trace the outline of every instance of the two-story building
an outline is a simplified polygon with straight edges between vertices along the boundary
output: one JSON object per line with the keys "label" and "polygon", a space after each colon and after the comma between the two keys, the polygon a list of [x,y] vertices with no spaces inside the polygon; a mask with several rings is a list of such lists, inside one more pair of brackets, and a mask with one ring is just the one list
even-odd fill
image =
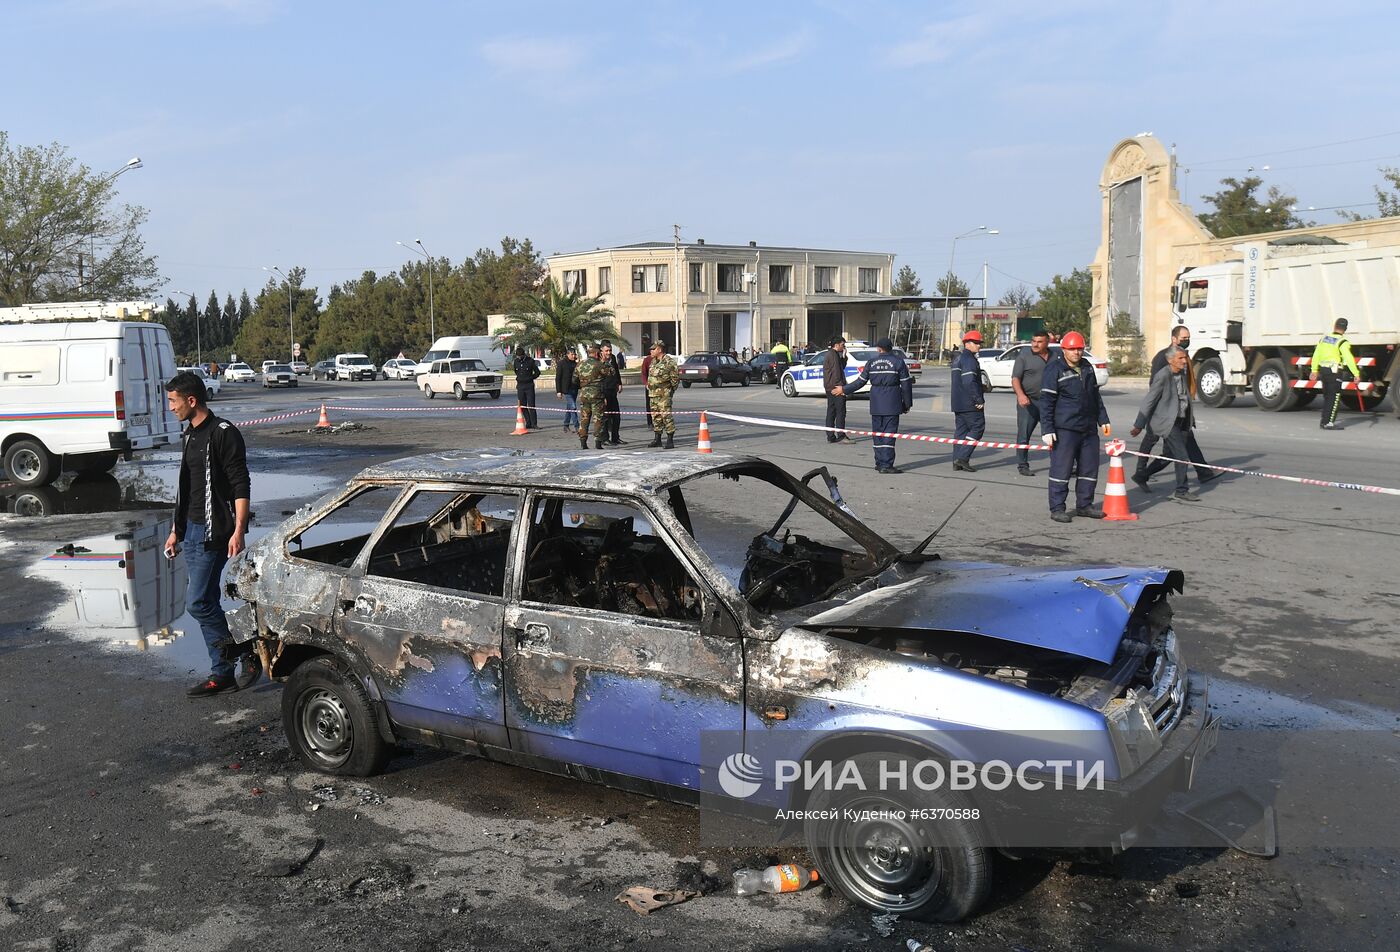
{"label": "two-story building", "polygon": [[553,255],[548,258],[549,275],[565,290],[603,298],[603,303],[614,311],[616,323],[634,353],[661,339],[675,354],[703,350],[766,350],[777,342],[823,346],[835,335],[872,341],[888,331],[892,308],[904,299],[890,295],[894,254],[748,245],[712,245],[700,239],[692,243],[646,242],[590,251]]}

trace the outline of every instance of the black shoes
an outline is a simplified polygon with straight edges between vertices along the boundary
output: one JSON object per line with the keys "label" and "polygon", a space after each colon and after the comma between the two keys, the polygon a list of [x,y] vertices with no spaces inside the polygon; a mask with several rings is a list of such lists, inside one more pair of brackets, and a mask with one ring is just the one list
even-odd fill
{"label": "black shoes", "polygon": [[1197,494],[1188,490],[1178,490],[1172,494],[1171,499],[1181,502],[1199,502],[1201,497]]}
{"label": "black shoes", "polygon": [[904,471],[895,466],[891,465],[890,466],[880,467],[876,467],[876,472],[879,474],[902,474]]}
{"label": "black shoes", "polygon": [[1148,483],[1147,478],[1135,473],[1131,478],[1134,483],[1145,493],[1149,493],[1153,492]]}
{"label": "black shoes", "polygon": [[1105,519],[1105,513],[1101,508],[1095,507],[1088,507],[1086,508],[1077,508],[1074,512],[1075,516],[1096,519]]}
{"label": "black shoes", "polygon": [[977,470],[970,462],[960,459],[955,459],[953,463],[953,469],[972,473],[978,472]]}
{"label": "black shoes", "polygon": [[674,441],[675,437],[674,433],[667,433],[665,438],[664,449],[674,449]]}
{"label": "black shoes", "polygon": [[648,445],[647,443],[648,448],[660,448],[662,445],[662,434],[660,431],[656,431],[653,439]]}
{"label": "black shoes", "polygon": [[1019,475],[1028,477],[1033,476],[1033,472],[1028,464],[1018,464],[1018,471]]}
{"label": "black shoes", "polygon": [[1051,511],[1050,516],[1052,520],[1058,523],[1071,523],[1073,517],[1068,513],[1062,510],[1058,511]]}
{"label": "black shoes", "polygon": [[262,666],[260,658],[256,653],[250,653],[239,658],[235,679],[238,690],[246,690],[256,683],[262,672]]}
{"label": "black shoes", "polygon": [[196,698],[211,696],[225,691],[236,690],[238,686],[232,676],[224,678],[216,678],[211,676],[186,690],[187,697]]}
{"label": "black shoes", "polygon": [[596,449],[605,449],[605,444],[602,438],[600,437],[595,440],[595,445],[594,443]]}

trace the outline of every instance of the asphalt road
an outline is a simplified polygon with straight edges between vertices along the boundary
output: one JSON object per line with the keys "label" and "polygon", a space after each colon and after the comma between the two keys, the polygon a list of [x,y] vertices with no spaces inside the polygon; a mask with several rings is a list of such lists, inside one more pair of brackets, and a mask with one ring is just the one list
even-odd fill
{"label": "asphalt road", "polygon": [[[388,774],[354,784],[310,774],[288,757],[281,733],[278,685],[191,703],[181,689],[203,671],[198,631],[185,616],[137,646],[87,623],[54,621],[74,597],[42,570],[41,559],[66,542],[110,539],[160,518],[171,496],[172,453],[120,465],[112,481],[60,486],[39,505],[61,513],[43,518],[0,517],[0,764],[8,792],[0,806],[0,944],[23,949],[347,948],[899,948],[911,936],[945,949],[1170,948],[1395,948],[1400,931],[1394,900],[1400,868],[1394,799],[1370,794],[1396,785],[1398,546],[1400,498],[1239,476],[1214,481],[1195,505],[1166,501],[1169,472],[1151,497],[1129,489],[1137,523],[1049,522],[1042,458],[1032,478],[1017,475],[1012,453],[978,450],[976,474],[953,473],[947,446],[900,443],[901,476],[875,476],[868,439],[830,448],[820,433],[711,420],[716,451],[758,454],[796,471],[828,464],[856,513],[897,542],[917,542],[975,487],[935,544],[944,557],[1037,564],[1143,564],[1181,567],[1188,579],[1175,616],[1190,665],[1212,679],[1212,704],[1232,728],[1207,766],[1205,790],[1272,783],[1280,793],[1281,855],[1268,862],[1209,847],[1133,850],[1108,865],[1003,861],[993,902],[975,921],[941,928],[898,921],[886,937],[868,915],[817,888],[792,896],[736,899],[728,887],[732,868],[801,854],[706,847],[689,809],[465,758],[422,750],[394,759]],[[248,427],[259,531],[370,463],[451,446],[578,446],[543,412],[541,433],[512,438],[513,407],[484,400],[429,403],[405,382],[306,384],[292,392],[228,386],[215,412],[242,421],[327,403],[366,407],[329,415],[365,428],[311,436],[312,416]],[[1388,412],[1344,415],[1342,432],[1319,432],[1315,411],[1267,415],[1240,401],[1234,408],[1200,411],[1199,442],[1212,462],[1271,473],[1400,487],[1400,425]],[[820,423],[822,400],[784,398],[770,387],[680,390],[676,406]],[[612,900],[629,885],[717,887],[717,892],[642,919]],[[944,371],[929,368],[904,430],[951,436]],[[1113,383],[1107,398],[1117,434],[1125,436],[1143,386]],[[988,440],[1014,437],[1012,395],[990,395]],[[694,418],[683,417],[676,453],[692,451]],[[650,437],[630,418],[622,433],[634,450]],[[1258,737],[1287,739],[1289,756],[1262,751]],[[867,425],[865,403],[851,402],[850,425]],[[623,407],[640,405],[639,390],[626,388]]]}

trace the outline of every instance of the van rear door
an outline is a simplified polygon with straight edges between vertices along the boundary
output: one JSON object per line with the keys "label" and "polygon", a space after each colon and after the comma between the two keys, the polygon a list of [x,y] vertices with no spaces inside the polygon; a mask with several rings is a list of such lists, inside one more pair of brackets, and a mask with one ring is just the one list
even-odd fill
{"label": "van rear door", "polygon": [[164,385],[175,373],[174,355],[167,328],[156,324],[129,324],[124,326],[120,386],[123,396],[126,420],[126,430],[133,450],[167,445],[179,439],[180,423],[170,411],[164,394]]}

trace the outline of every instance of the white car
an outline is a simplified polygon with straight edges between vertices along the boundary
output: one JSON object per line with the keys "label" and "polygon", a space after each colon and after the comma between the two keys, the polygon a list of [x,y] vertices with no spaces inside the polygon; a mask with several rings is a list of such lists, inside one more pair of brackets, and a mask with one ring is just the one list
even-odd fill
{"label": "white car", "polygon": [[[984,359],[979,353],[979,364],[983,372],[983,390],[1011,389],[1012,370],[1017,356],[1022,350],[1030,347],[1030,343],[1022,343],[1004,350],[992,357]],[[1107,385],[1110,375],[1106,361],[1096,357],[1085,350],[1083,357],[1094,369],[1097,384],[1101,389]],[[1051,344],[1049,348],[1052,359],[1060,354],[1060,344]]]}
{"label": "white car", "polygon": [[[812,395],[824,396],[823,375],[826,350],[807,356],[802,364],[790,366],[783,374],[780,383],[783,394],[788,397]],[[877,350],[862,343],[856,347],[847,346],[845,376],[847,381],[853,381],[867,361],[878,355]],[[868,389],[853,395],[857,397],[868,394]]]}
{"label": "white car", "polygon": [[265,367],[263,375],[263,388],[280,387],[290,387],[294,388],[298,386],[298,381],[296,375],[289,364],[274,363]]}
{"label": "white car", "polygon": [[222,383],[218,378],[211,375],[201,367],[176,367],[177,372],[187,372],[192,373],[201,378],[205,384],[207,399],[213,400],[221,391]]}
{"label": "white car", "polygon": [[290,366],[294,373],[299,376],[310,374],[310,367],[304,360],[296,359],[291,362]]}
{"label": "white car", "polygon": [[224,382],[251,382],[256,378],[256,374],[248,364],[240,362],[229,365],[225,370],[223,376]]}
{"label": "white car", "polygon": [[381,369],[384,379],[413,380],[417,375],[418,362],[410,359],[400,358],[388,360],[384,363]]}
{"label": "white car", "polygon": [[417,385],[428,399],[434,399],[437,394],[452,394],[457,400],[464,400],[473,393],[485,393],[492,399],[499,399],[504,375],[487,370],[483,361],[475,358],[458,358],[447,360],[438,360],[431,363],[428,373],[419,375]]}

